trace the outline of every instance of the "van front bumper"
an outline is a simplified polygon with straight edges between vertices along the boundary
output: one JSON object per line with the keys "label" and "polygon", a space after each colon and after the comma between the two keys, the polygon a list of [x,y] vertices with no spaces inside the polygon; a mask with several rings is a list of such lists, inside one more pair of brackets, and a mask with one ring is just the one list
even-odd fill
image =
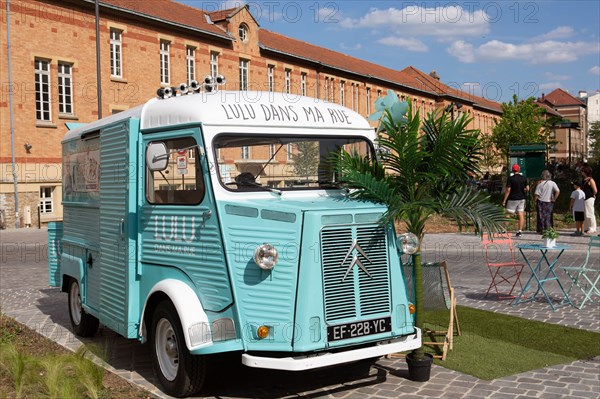
{"label": "van front bumper", "polygon": [[310,355],[295,356],[279,358],[249,355],[250,354],[242,354],[242,363],[248,367],[282,370],[293,371],[300,371],[335,365],[370,358],[383,356],[388,354],[409,351],[421,347],[421,330],[415,327],[415,334],[404,336],[399,338],[382,341],[373,346],[363,348],[332,353],[328,352],[319,353]]}

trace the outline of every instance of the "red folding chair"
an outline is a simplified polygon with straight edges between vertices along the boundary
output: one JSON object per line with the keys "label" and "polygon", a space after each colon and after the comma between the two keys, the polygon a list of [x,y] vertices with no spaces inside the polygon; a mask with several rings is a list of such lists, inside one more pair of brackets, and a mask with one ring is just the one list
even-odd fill
{"label": "red folding chair", "polygon": [[[520,280],[520,276],[526,263],[516,262],[513,248],[513,242],[508,233],[501,233],[497,234],[493,234],[491,239],[485,235],[483,239],[483,244],[485,252],[485,259],[492,279],[485,296],[487,297],[493,288],[499,298],[514,298],[513,292],[517,284],[518,284],[522,292],[522,285]],[[502,284],[511,288],[508,294],[501,294],[497,287]]]}

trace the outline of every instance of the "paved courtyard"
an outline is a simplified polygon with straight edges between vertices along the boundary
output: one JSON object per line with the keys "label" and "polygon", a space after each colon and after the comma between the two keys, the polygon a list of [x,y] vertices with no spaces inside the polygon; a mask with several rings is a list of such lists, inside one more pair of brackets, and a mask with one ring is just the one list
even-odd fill
{"label": "paved courtyard", "polygon": [[[373,364],[359,363],[300,373],[253,369],[238,365],[220,366],[220,381],[211,383],[201,397],[218,398],[396,398],[438,397],[450,398],[600,398],[600,357],[550,367],[490,381],[483,380],[438,366],[433,367],[430,381],[423,383],[409,382],[406,364],[402,358],[382,359]],[[76,349],[83,341],[71,335],[66,294],[60,293],[58,289],[48,287],[46,229],[0,230],[0,304],[2,312],[66,347]],[[484,296],[490,280],[479,237],[465,234],[428,234],[422,248],[424,261],[447,260],[459,305],[467,306],[562,325],[600,332],[600,301],[589,303],[581,310],[568,306],[552,311],[548,303],[541,300],[514,306],[508,301]],[[105,346],[108,354],[106,368],[161,398],[167,397],[157,388],[147,347],[135,341],[127,340],[102,327],[98,335],[83,342]],[[560,259],[562,265],[578,265],[585,259],[588,238],[574,237],[565,231],[558,240],[572,247]],[[541,242],[538,234],[526,233],[516,242]],[[550,284],[550,293],[554,300],[559,301],[557,286]],[[592,254],[592,260],[596,265],[600,264],[600,252]],[[572,295],[576,302],[581,301],[581,295]],[[563,283],[568,281],[565,276],[559,274]],[[524,281],[530,275],[524,272]]]}

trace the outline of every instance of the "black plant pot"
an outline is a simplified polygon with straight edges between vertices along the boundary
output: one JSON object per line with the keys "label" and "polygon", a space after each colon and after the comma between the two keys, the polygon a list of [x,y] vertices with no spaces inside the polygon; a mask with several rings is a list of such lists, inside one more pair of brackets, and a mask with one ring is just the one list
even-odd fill
{"label": "black plant pot", "polygon": [[423,360],[415,360],[413,353],[409,353],[406,357],[406,361],[408,365],[409,379],[413,381],[422,382],[428,381],[430,378],[430,373],[433,360],[433,356],[425,352]]}

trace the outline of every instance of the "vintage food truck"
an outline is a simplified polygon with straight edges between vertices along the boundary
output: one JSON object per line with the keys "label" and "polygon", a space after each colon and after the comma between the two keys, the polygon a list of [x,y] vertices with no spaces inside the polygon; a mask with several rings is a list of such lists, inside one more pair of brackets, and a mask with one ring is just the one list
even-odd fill
{"label": "vintage food truck", "polygon": [[377,204],[349,199],[337,181],[330,154],[344,150],[375,156],[375,133],[364,118],[348,108],[310,98],[269,92],[189,91],[184,86],[178,94],[161,91],[161,96],[143,105],[70,130],[63,139],[63,193],[64,221],[49,226],[49,283],[68,293],[68,307],[73,331],[80,336],[94,335],[100,323],[123,336],[149,343],[155,371],[165,393],[176,396],[188,396],[203,387],[209,354],[237,352],[243,365],[259,368],[299,371],[344,363],[413,349],[421,346],[421,333],[413,324],[414,307],[407,296],[393,226],[379,223],[385,208]]}

